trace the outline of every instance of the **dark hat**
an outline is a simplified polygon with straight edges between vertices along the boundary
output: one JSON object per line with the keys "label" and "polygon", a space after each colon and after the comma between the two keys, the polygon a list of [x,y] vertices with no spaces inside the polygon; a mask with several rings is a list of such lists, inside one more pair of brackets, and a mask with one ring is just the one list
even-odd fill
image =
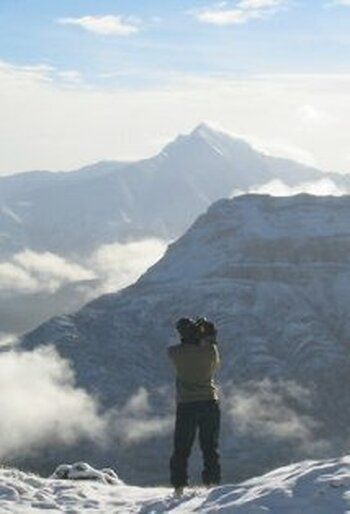
{"label": "dark hat", "polygon": [[185,317],[181,318],[176,322],[175,326],[179,333],[181,334],[182,331],[185,330],[194,325],[194,320],[189,318],[183,318]]}
{"label": "dark hat", "polygon": [[180,318],[175,325],[183,343],[193,344],[197,344],[199,341],[199,335],[198,330],[196,324],[194,320],[190,318]]}

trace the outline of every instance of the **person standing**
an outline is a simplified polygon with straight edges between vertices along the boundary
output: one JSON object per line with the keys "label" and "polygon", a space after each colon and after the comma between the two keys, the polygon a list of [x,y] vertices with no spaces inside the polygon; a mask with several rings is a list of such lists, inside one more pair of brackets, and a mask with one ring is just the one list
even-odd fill
{"label": "person standing", "polygon": [[196,321],[186,318],[181,318],[176,324],[176,328],[180,336],[181,342],[168,348],[168,354],[174,366],[176,373],[176,398],[177,402],[174,438],[174,449],[170,461],[170,479],[177,495],[182,494],[184,487],[188,485],[188,462],[197,431],[204,464],[202,475],[202,481],[205,487],[220,483],[221,475],[218,447],[220,424],[220,412],[218,390],[213,378],[220,362],[216,339],[216,330],[214,324],[201,317]]}

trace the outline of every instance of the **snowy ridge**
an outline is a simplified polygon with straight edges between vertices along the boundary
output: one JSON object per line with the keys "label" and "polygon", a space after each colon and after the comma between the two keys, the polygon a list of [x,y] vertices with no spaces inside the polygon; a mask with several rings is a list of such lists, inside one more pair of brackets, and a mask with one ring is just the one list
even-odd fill
{"label": "snowy ridge", "polygon": [[170,488],[144,488],[129,486],[122,483],[111,485],[89,480],[88,476],[83,480],[61,480],[53,478],[46,479],[12,469],[0,469],[0,508],[2,513],[11,513],[38,512],[42,510],[49,512],[92,512],[129,514],[162,514],[166,512],[177,514],[200,512],[204,514],[224,513],[247,514],[280,514],[284,512],[291,514],[344,514],[350,507],[350,456],[338,459],[302,462],[278,469],[263,476],[235,485],[228,484],[208,490],[200,489],[188,489],[182,498],[173,498]]}
{"label": "snowy ridge", "polygon": [[[350,262],[347,250],[350,245],[350,234],[348,220],[350,213],[349,197],[315,197],[308,195],[302,195],[286,198],[272,198],[268,196],[246,195],[233,200],[221,200],[208,209],[207,213],[200,217],[186,234],[179,241],[172,245],[169,252],[153,270],[147,274],[144,280],[161,279],[163,274],[167,281],[171,278],[177,281],[195,277],[202,277],[215,274],[222,277],[225,268],[229,277],[231,268],[233,274],[237,266],[242,268],[236,272],[237,278],[244,267],[250,267],[254,277],[254,267],[264,266],[285,269],[287,275],[293,266],[307,268],[329,266],[331,271],[336,270],[337,265],[345,270]],[[194,258],[199,248],[200,255]]]}

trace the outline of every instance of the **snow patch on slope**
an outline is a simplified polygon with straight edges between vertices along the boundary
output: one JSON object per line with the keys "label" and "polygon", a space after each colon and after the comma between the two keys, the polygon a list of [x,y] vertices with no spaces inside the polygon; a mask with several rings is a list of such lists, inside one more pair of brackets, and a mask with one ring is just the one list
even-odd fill
{"label": "snow patch on slope", "polygon": [[18,224],[22,224],[23,222],[20,216],[19,216],[11,209],[5,205],[4,205],[0,207],[0,212],[7,217]]}

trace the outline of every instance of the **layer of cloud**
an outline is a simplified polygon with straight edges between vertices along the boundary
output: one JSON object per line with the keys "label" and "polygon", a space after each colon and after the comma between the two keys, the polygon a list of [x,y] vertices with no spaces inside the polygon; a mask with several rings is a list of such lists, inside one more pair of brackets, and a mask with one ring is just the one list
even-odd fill
{"label": "layer of cloud", "polygon": [[294,383],[274,384],[266,380],[260,383],[251,384],[243,388],[233,388],[231,393],[226,399],[226,412],[231,417],[236,429],[243,434],[263,438],[267,437],[279,440],[288,440],[298,442],[303,445],[312,440],[315,425],[312,419],[306,415],[298,414],[298,406],[304,408],[309,402],[308,392]]}
{"label": "layer of cloud", "polygon": [[38,282],[28,273],[20,267],[12,263],[5,262],[0,264],[0,290],[6,290],[20,292],[32,292],[36,290],[38,286]]}
{"label": "layer of cloud", "polygon": [[167,247],[166,242],[156,239],[147,239],[142,241],[126,243],[126,244],[117,243],[101,246],[92,256],[89,260],[89,265],[102,282],[102,292],[109,292],[116,291],[129,285],[136,281],[145,271],[162,257]]}
{"label": "layer of cloud", "polygon": [[[266,141],[279,141],[279,148],[272,148],[273,154],[283,156],[289,148],[299,149],[299,153],[310,155],[318,167],[346,172],[350,167],[347,136],[350,129],[350,75],[262,75],[242,77],[204,78],[183,75],[157,76],[156,85],[137,90],[90,88],[85,84],[66,87],[58,86],[57,71],[46,66],[19,67],[0,62],[0,131],[2,135],[2,147],[0,173],[30,169],[70,169],[99,160],[125,160],[142,158],[153,155],[160,150],[164,142],[174,137],[180,132],[187,132],[204,120],[218,123],[223,130]],[[316,112],[321,114],[319,123]]]}
{"label": "layer of cloud", "polygon": [[18,341],[18,340],[17,336],[11,333],[1,332],[0,333],[0,348],[3,347],[1,348],[7,347],[5,348],[13,347]]}
{"label": "layer of cloud", "polygon": [[93,271],[85,268],[78,264],[70,262],[59,256],[49,252],[39,253],[28,250],[15,254],[10,263],[6,262],[0,263],[0,290],[23,293],[47,292],[54,293],[62,286],[69,283],[95,279],[96,275]]}
{"label": "layer of cloud", "polygon": [[327,178],[312,182],[306,182],[293,187],[289,186],[280,180],[273,180],[261,186],[253,187],[246,191],[239,191],[237,190],[233,192],[232,196],[239,196],[246,193],[259,194],[267,194],[273,196],[285,197],[286,196],[291,196],[303,193],[320,196],[340,196],[346,194],[346,191],[341,188],[330,179]]}
{"label": "layer of cloud", "polygon": [[65,25],[72,25],[80,27],[90,32],[97,34],[111,36],[129,36],[138,32],[140,28],[134,23],[132,23],[121,16],[109,15],[104,15],[102,16],[85,16],[78,18],[67,17],[59,19],[58,23]]}
{"label": "layer of cloud", "polygon": [[32,86],[42,84],[49,84],[63,87],[68,84],[77,85],[84,87],[82,74],[79,71],[70,69],[68,70],[64,69],[60,70],[52,66],[46,64],[32,65],[15,65],[0,60],[0,87],[2,86],[10,92],[12,87],[16,89],[22,84],[23,88],[29,90]]}
{"label": "layer of cloud", "polygon": [[140,241],[122,244],[118,243],[103,245],[88,258],[79,263],[70,261],[50,252],[39,253],[30,250],[26,250],[14,255],[10,262],[0,262],[0,292],[29,294],[41,292],[54,293],[67,284],[93,280],[92,291],[88,293],[89,299],[92,292],[95,297],[103,293],[114,292],[135,282],[145,271],[162,257],[167,247],[167,242],[156,239],[149,239]]}
{"label": "layer of cloud", "polygon": [[22,252],[14,255],[14,262],[19,265],[24,269],[38,277],[38,280],[48,281],[50,286],[50,281],[54,281],[50,288],[56,289],[61,283],[92,279],[97,277],[90,271],[77,264],[70,262],[63,258],[50,252],[38,253],[28,250]]}
{"label": "layer of cloud", "polygon": [[146,389],[141,387],[136,393],[131,396],[122,409],[112,415],[112,431],[122,443],[128,445],[137,444],[152,438],[161,436],[164,437],[172,430],[174,421],[172,416],[159,416],[154,413],[150,404],[150,400],[149,393]]}
{"label": "layer of cloud", "polygon": [[194,12],[197,19],[201,22],[220,26],[229,25],[242,24],[254,19],[264,18],[273,14],[285,3],[285,0],[241,0],[231,8],[227,6],[227,2],[224,2],[218,6],[208,8]]}
{"label": "layer of cloud", "polygon": [[76,387],[73,371],[68,361],[62,359],[51,346],[30,352],[9,351],[0,354],[0,458],[24,457],[44,448],[56,445],[73,445],[81,440],[90,440],[102,445],[117,440],[119,444],[128,446],[146,441],[155,437],[166,436],[173,428],[173,415],[158,416],[151,406],[149,393],[143,387],[136,391],[120,409],[113,408],[109,411],[102,412],[96,400],[90,396],[82,389]]}
{"label": "layer of cloud", "polygon": [[327,125],[328,123],[332,121],[331,116],[318,107],[311,104],[307,104],[309,105],[304,105],[300,107],[299,111],[301,120],[304,124],[311,126],[313,125],[318,126],[322,126],[323,124]]}
{"label": "layer of cloud", "polygon": [[0,60],[0,75],[1,79],[9,85],[13,81],[18,84],[22,82],[24,86],[30,83],[44,82],[51,81],[50,73],[55,69],[52,66],[44,64],[34,65],[25,65],[19,66],[6,62]]}
{"label": "layer of cloud", "polygon": [[17,353],[13,351],[0,354],[0,457],[23,455],[29,454],[35,449],[56,443],[70,445],[82,438],[102,439],[105,428],[104,421],[99,417],[97,406],[93,399],[83,390],[74,388],[74,376],[67,362],[61,359],[53,349],[47,348],[29,353]]}

